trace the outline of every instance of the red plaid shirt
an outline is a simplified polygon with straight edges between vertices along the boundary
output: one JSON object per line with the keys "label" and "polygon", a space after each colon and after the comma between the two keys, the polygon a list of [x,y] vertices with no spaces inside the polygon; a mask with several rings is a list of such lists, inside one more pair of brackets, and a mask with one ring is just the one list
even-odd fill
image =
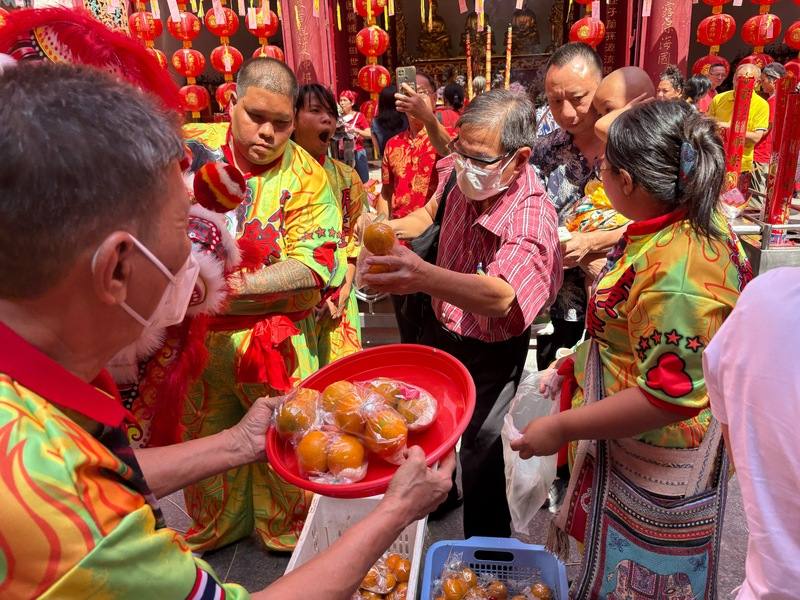
{"label": "red plaid shirt", "polygon": [[[438,320],[449,330],[461,335],[489,342],[503,341],[522,334],[532,323],[542,310],[552,304],[561,285],[563,272],[557,232],[558,218],[554,208],[532,167],[528,164],[504,195],[482,214],[478,214],[475,202],[468,200],[456,185],[448,196],[440,236],[437,265],[455,272],[476,274],[480,265],[487,275],[502,278],[514,288],[516,297],[508,315],[504,317],[488,317],[466,312],[456,306],[434,298],[432,304]],[[440,184],[436,194],[440,195],[453,167],[453,159],[448,157],[437,164]]]}

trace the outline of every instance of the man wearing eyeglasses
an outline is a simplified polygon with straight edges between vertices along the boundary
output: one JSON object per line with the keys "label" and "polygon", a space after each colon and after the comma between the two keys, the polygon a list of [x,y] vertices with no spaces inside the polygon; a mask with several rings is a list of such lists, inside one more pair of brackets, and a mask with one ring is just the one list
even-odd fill
{"label": "man wearing eyeglasses", "polygon": [[[498,89],[475,97],[458,122],[459,135],[449,143],[450,155],[438,163],[439,186],[431,201],[405,218],[389,221],[400,238],[417,238],[433,223],[440,201],[444,203],[436,264],[428,263],[398,243],[389,256],[367,258],[365,266],[380,265],[390,272],[379,274],[362,273],[362,280],[370,289],[402,295],[422,292],[432,297],[432,309],[422,326],[422,343],[449,352],[466,365],[475,382],[478,398],[473,418],[462,438],[460,453],[463,487],[465,536],[510,536],[510,517],[505,494],[505,481],[500,430],[524,368],[533,320],[554,301],[563,276],[558,244],[556,212],[528,161],[535,136],[535,112],[532,103],[524,96]],[[446,183],[455,172],[455,184],[443,198]]]}

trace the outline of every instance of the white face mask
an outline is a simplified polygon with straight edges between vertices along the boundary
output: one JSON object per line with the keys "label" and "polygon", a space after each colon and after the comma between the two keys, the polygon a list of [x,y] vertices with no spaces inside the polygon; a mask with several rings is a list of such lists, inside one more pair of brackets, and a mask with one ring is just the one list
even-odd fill
{"label": "white face mask", "polygon": [[[123,301],[120,305],[130,316],[147,329],[165,328],[183,321],[191,299],[199,273],[200,268],[192,252],[188,256],[186,261],[177,274],[173,275],[156,256],[132,235],[131,239],[138,248],[156,267],[167,278],[168,283],[157,306],[148,319],[145,318]],[[94,271],[96,253],[92,261],[92,268]]]}
{"label": "white face mask", "polygon": [[455,153],[454,160],[458,187],[469,200],[476,201],[482,201],[497,195],[508,188],[510,184],[500,185],[500,181],[505,169],[515,157],[516,153],[495,169],[482,168],[475,165],[469,160]]}

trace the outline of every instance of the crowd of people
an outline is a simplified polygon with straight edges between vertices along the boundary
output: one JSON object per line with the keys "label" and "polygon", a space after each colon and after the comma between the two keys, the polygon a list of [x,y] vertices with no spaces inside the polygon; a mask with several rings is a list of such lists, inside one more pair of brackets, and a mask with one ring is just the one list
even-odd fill
{"label": "crowd of people", "polygon": [[[0,121],[10,143],[0,146],[0,456],[0,592],[11,597],[80,597],[88,584],[102,597],[250,597],[242,586],[222,582],[200,555],[254,534],[268,550],[291,551],[301,531],[311,494],[282,480],[265,460],[264,437],[277,402],[307,375],[362,348],[355,284],[392,296],[402,341],[443,349],[465,364],[476,385],[476,408],[458,448],[432,470],[420,448],[411,447],[377,508],[321,554],[251,597],[256,598],[350,598],[371,566],[411,521],[462,504],[464,536],[511,536],[500,431],[525,369],[533,323],[547,315],[553,330],[536,341],[542,392],[551,395],[557,410],[528,424],[511,447],[522,457],[558,455],[558,476],[548,500],[554,514],[547,547],[565,557],[572,537],[582,545],[582,566],[572,588],[578,598],[604,597],[610,580],[671,578],[687,597],[713,597],[730,456],[739,473],[751,537],[741,598],[796,598],[798,534],[780,518],[799,508],[790,483],[800,481],[795,463],[778,459],[793,442],[792,321],[793,272],[774,272],[748,286],[753,274],[741,245],[719,209],[726,164],[722,137],[731,126],[732,92],[715,93],[728,71],[722,64],[685,81],[678,68],[667,68],[656,84],[637,66],[604,74],[600,57],[586,44],[568,43],[551,54],[543,78],[551,132],[540,134],[544,116],[524,93],[494,88],[467,100],[461,85],[448,84],[438,109],[436,82],[418,70],[415,84],[384,89],[372,123],[358,110],[356,94],[299,82],[285,63],[269,58],[252,59],[240,69],[227,123],[180,123],[174,86],[152,69],[145,52],[114,31],[98,31],[70,10],[54,10],[0,29],[0,52],[31,60],[5,61],[0,74]],[[733,77],[756,77],[766,98],[753,95],[740,188],[764,194],[776,84],[784,69],[739,65]],[[42,63],[37,52],[14,55],[33,27],[68,23],[73,45],[92,32],[110,53],[90,56],[68,47],[69,60]],[[400,241],[387,256],[362,256],[361,231],[373,218],[386,219]],[[184,537],[165,527],[156,499],[182,489],[192,524]],[[371,208],[365,189],[368,138],[381,154],[381,195]],[[329,155],[341,127],[354,142],[352,167]],[[419,253],[410,242],[434,231],[434,249]],[[786,338],[786,355],[773,356],[774,341]]]}

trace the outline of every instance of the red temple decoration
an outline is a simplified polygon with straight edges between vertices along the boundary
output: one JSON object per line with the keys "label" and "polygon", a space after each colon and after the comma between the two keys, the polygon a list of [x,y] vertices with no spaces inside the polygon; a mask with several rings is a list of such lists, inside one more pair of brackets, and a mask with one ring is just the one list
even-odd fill
{"label": "red temple decoration", "polygon": [[[800,81],[800,21],[796,21],[787,28],[784,40],[787,46],[791,49],[798,52],[798,57],[787,62],[785,66],[788,71],[793,74],[796,79]],[[800,5],[800,0],[796,0],[797,1]]]}
{"label": "red temple decoration", "polygon": [[1,30],[4,26],[5,28],[7,18],[9,14],[6,10],[0,8],[0,28]]}
{"label": "red temple decoration", "polygon": [[129,29],[132,36],[143,41],[148,48],[152,48],[155,40],[162,34],[163,28],[161,21],[154,16],[152,12],[146,10],[143,2],[137,2],[137,11],[132,13],[129,17],[128,22]]}
{"label": "red temple decoration", "polygon": [[182,42],[182,47],[175,51],[172,55],[170,63],[175,71],[186,79],[186,85],[180,89],[180,94],[184,110],[191,113],[193,118],[198,118],[201,112],[210,106],[210,98],[207,90],[196,84],[196,78],[202,74],[205,69],[206,61],[202,53],[192,48],[192,42],[200,34],[201,22],[197,16],[187,11],[185,3],[180,3],[178,12],[170,14],[167,18],[167,29],[171,36]]}
{"label": "red temple decoration", "polygon": [[698,42],[709,47],[709,54],[696,61],[692,68],[692,73],[708,75],[712,66],[718,64],[724,65],[728,73],[731,69],[728,61],[718,56],[721,45],[731,40],[736,33],[736,23],[731,15],[723,13],[723,6],[729,3],[733,0],[702,0],[705,4],[712,7],[712,15],[703,19],[698,25],[697,36]]}
{"label": "red temple decoration", "polygon": [[577,3],[586,6],[586,15],[574,23],[569,32],[569,40],[572,42],[580,42],[585,43],[595,48],[604,40],[606,31],[605,25],[599,18],[599,14],[593,16],[592,9],[592,0],[576,0]]}
{"label": "red temple decoration", "polygon": [[359,70],[357,78],[360,87],[370,93],[371,100],[362,104],[361,111],[369,121],[374,116],[377,105],[377,94],[391,83],[391,75],[385,67],[378,65],[378,58],[389,50],[390,40],[388,32],[376,25],[376,17],[383,13],[387,5],[387,0],[355,0],[355,8],[358,15],[365,19],[365,27],[356,34],[356,47],[359,52],[366,57],[367,64]]}
{"label": "red temple decoration", "polygon": [[253,55],[253,58],[264,57],[273,58],[281,61],[285,61],[285,57],[283,51],[279,47],[269,44],[268,38],[276,34],[280,26],[279,18],[274,12],[270,11],[265,3],[262,9],[251,8],[247,13],[245,24],[249,32],[256,37],[257,37],[260,45]]}

